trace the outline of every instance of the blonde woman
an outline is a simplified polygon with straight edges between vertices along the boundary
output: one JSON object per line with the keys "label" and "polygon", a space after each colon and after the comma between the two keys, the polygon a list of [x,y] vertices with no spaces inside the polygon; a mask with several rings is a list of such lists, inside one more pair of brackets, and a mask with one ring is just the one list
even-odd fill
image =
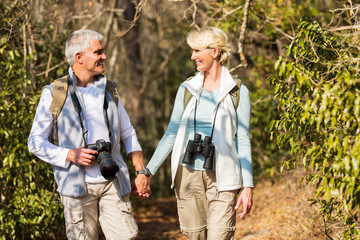
{"label": "blonde woman", "polygon": [[[187,37],[187,42],[192,50],[191,59],[195,61],[198,73],[194,76],[181,84],[178,90],[173,111],[168,127],[147,167],[147,169],[151,175],[155,174],[168,155],[172,151],[171,167],[172,171],[172,186],[175,190],[181,231],[190,239],[206,239],[210,240],[233,239],[236,222],[236,209],[243,205],[239,215],[241,219],[251,210],[253,184],[251,150],[249,133],[250,127],[250,102],[249,91],[244,85],[240,85],[240,96],[237,109],[235,108],[229,92],[236,88],[236,83],[225,65],[230,54],[230,49],[227,36],[221,29],[214,27],[206,27],[199,30],[191,31]],[[183,99],[186,92],[190,93],[190,99],[188,103]]]}

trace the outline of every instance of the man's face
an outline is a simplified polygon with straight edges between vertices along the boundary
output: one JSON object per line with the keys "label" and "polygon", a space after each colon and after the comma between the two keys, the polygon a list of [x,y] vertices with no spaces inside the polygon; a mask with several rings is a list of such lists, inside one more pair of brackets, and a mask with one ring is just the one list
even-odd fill
{"label": "man's face", "polygon": [[89,74],[94,76],[103,73],[105,70],[104,66],[104,62],[107,58],[105,54],[104,49],[100,41],[95,39],[91,39],[90,41],[90,45],[86,51],[85,53],[81,53],[82,57],[82,63],[83,69],[89,73]]}

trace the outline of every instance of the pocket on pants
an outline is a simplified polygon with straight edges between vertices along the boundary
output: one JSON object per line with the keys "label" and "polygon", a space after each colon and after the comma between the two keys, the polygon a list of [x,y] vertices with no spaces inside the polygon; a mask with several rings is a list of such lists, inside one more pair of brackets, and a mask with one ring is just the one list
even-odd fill
{"label": "pocket on pants", "polygon": [[196,199],[195,197],[188,199],[177,199],[177,204],[179,221],[181,230],[185,232],[197,232],[201,231],[206,228],[206,207],[204,203],[203,199]]}
{"label": "pocket on pants", "polygon": [[130,201],[127,201],[120,204],[118,204],[118,209],[119,207],[123,220],[124,218],[124,225],[125,225],[123,229],[128,232],[128,238],[134,238],[137,236],[138,232],[138,226],[133,215],[131,203]]}
{"label": "pocket on pants", "polygon": [[84,239],[85,228],[84,223],[83,215],[83,211],[74,211],[64,210],[64,215],[66,227],[66,234],[68,239]]}

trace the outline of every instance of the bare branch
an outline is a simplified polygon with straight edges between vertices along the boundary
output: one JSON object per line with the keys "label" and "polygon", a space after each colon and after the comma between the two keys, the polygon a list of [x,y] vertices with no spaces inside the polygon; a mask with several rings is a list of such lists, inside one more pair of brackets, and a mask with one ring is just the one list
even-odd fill
{"label": "bare branch", "polygon": [[239,64],[238,65],[230,69],[229,72],[231,73],[236,70],[243,67],[246,68],[247,66],[248,65]]}
{"label": "bare branch", "polygon": [[26,32],[26,27],[24,23],[22,27],[23,37],[23,48],[24,54],[23,52],[24,58],[23,57],[24,65],[23,63],[24,67],[23,65],[24,70],[26,66],[27,52],[26,43],[27,39]]}
{"label": "bare branch", "polygon": [[142,8],[147,4],[147,0],[141,0],[137,5],[135,0],[134,3],[136,4],[135,9],[136,11],[134,15],[134,19],[131,21],[131,25],[125,30],[120,32],[120,33],[116,35],[117,38],[122,37],[125,35],[135,26],[141,15]]}
{"label": "bare branch", "polygon": [[96,12],[93,16],[94,17],[89,18],[92,19],[80,29],[87,29],[89,25],[90,25],[99,18],[100,18],[100,16],[106,11],[100,10]]}
{"label": "bare branch", "polygon": [[223,7],[223,11],[225,14],[222,18],[224,19],[225,18],[230,15],[231,15],[236,12],[240,10],[240,9],[244,7],[241,5],[236,8],[231,10],[232,11],[228,11],[224,8]]}
{"label": "bare branch", "polygon": [[194,27],[198,29],[199,29],[199,27],[196,23],[196,16],[198,8],[197,5],[198,0],[191,0],[192,3],[184,12],[182,19],[187,19],[187,13],[190,12],[192,17],[192,24],[191,22],[190,27],[196,26]]}
{"label": "bare branch", "polygon": [[340,31],[353,29],[360,30],[360,24],[356,25],[350,26],[336,27],[338,28],[331,28],[327,31],[333,32],[336,31]]}
{"label": "bare branch", "polygon": [[[51,63],[52,56],[52,52],[50,52],[47,65],[45,73],[45,77],[47,78],[48,76]],[[55,28],[53,34],[52,41],[55,42],[57,34],[58,29],[58,25],[56,24],[55,23]],[[55,18],[59,17],[58,16],[58,5],[55,12]]]}
{"label": "bare branch", "polygon": [[[114,21],[114,17],[115,13],[114,11],[111,11],[108,18],[103,32],[104,36],[103,43],[106,50],[106,47],[109,40],[110,30],[112,25]],[[117,0],[112,0],[111,4],[110,2],[112,8],[115,9],[117,5]]]}
{"label": "bare branch", "polygon": [[194,26],[199,29],[198,25],[196,23],[196,17],[197,9],[196,0],[192,0],[193,4],[192,5],[193,9],[192,18],[193,21],[190,26],[192,26],[190,27]]}
{"label": "bare branch", "polygon": [[275,25],[275,30],[279,32],[286,37],[291,40],[295,39],[294,38],[294,37],[286,33],[276,26]]}
{"label": "bare branch", "polygon": [[246,0],[244,11],[244,14],[242,24],[240,31],[240,34],[238,44],[238,52],[240,57],[241,63],[237,66],[229,70],[231,72],[241,67],[242,67],[246,68],[248,64],[245,57],[243,49],[244,42],[245,38],[245,34],[246,30],[248,17],[250,6],[252,0]]}
{"label": "bare branch", "polygon": [[[243,5],[240,5],[233,9],[229,10],[227,10],[227,6],[229,5],[228,3],[224,5],[216,8],[212,8],[213,12],[211,16],[212,19],[217,15],[222,12],[223,14],[220,18],[214,19],[218,24],[222,21],[226,21],[224,20],[229,16],[233,16],[233,14],[240,10],[240,9],[244,7]],[[210,7],[211,9],[211,6]]]}
{"label": "bare branch", "polygon": [[36,76],[41,76],[47,74],[55,69],[56,69],[61,66],[67,63],[67,61],[65,60],[60,63],[48,69],[46,69],[46,71],[36,74]]}

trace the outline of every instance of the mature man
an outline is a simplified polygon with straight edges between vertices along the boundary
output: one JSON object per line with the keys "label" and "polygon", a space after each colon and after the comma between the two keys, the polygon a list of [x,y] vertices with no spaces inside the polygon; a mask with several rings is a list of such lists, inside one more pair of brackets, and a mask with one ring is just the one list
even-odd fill
{"label": "mature man", "polygon": [[[66,234],[68,239],[98,239],[97,223],[100,222],[103,233],[107,239],[134,239],[139,231],[133,216],[131,203],[129,199],[131,188],[128,170],[120,151],[120,141],[123,141],[126,151],[138,173],[134,183],[136,187],[137,198],[145,198],[149,196],[148,180],[143,161],[142,151],[133,127],[119,97],[117,97],[118,103],[115,102],[112,94],[106,90],[107,80],[104,74],[104,62],[107,58],[101,42],[104,36],[91,30],[78,30],[71,34],[66,43],[65,54],[70,66],[66,84],[68,88],[63,107],[54,125],[51,105],[55,91],[53,83],[45,87],[42,93],[28,141],[28,150],[44,161],[53,165],[55,178],[64,208],[64,214],[66,226]],[[48,140],[53,131],[53,124],[57,129],[56,144]]]}

